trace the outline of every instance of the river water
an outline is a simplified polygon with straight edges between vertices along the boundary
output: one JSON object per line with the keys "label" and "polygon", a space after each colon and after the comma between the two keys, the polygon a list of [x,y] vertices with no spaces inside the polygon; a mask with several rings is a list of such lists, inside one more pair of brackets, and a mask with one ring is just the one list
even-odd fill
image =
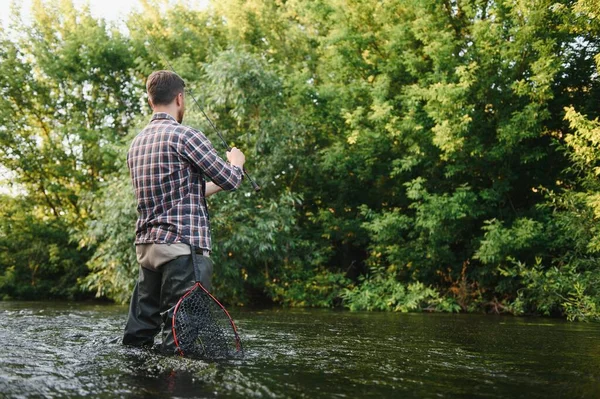
{"label": "river water", "polygon": [[600,325],[539,318],[533,319],[474,315],[363,313],[322,310],[298,310],[280,309],[258,310],[233,309],[231,313],[236,321],[246,352],[245,359],[216,362],[208,362],[160,355],[151,351],[124,347],[118,343],[128,310],[122,306],[91,304],[0,302],[0,398],[72,398],[83,397],[106,398],[416,398],[474,397],[489,398],[543,398],[552,397],[575,398],[600,398]]}

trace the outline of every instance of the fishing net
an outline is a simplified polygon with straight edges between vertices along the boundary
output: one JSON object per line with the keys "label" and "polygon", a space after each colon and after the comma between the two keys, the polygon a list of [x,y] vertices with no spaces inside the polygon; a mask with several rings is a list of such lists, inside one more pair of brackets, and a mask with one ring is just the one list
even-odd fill
{"label": "fishing net", "polygon": [[209,359],[218,359],[237,358],[243,356],[243,349],[234,323],[227,311],[201,284],[196,283],[180,300],[175,309],[173,316],[173,334],[178,351],[182,356]]}

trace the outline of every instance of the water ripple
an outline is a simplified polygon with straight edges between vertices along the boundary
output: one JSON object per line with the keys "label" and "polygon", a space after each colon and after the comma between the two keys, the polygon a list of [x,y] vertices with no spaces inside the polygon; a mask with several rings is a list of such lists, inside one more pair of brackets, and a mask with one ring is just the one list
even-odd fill
{"label": "water ripple", "polygon": [[112,398],[240,398],[473,397],[600,397],[600,325],[571,324],[558,320],[533,321],[525,319],[454,315],[410,315],[302,310],[233,311],[247,352],[244,359],[211,363],[175,357],[166,357],[151,351],[124,347],[119,343],[126,314],[126,307],[82,304],[0,302],[0,317],[9,321],[0,328],[0,396],[10,398],[58,398],[89,397]]}

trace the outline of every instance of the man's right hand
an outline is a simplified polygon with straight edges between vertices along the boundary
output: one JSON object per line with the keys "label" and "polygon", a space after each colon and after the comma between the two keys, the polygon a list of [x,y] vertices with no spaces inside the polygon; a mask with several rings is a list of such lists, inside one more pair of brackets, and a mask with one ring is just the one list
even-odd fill
{"label": "man's right hand", "polygon": [[230,149],[232,150],[226,152],[226,155],[228,160],[232,165],[237,166],[241,168],[243,168],[245,161],[245,156],[242,152],[242,151],[235,147],[234,147]]}

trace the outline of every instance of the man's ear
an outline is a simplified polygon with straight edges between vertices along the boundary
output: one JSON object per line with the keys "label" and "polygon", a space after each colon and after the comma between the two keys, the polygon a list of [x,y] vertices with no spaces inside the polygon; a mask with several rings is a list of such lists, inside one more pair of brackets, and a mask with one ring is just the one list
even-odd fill
{"label": "man's ear", "polygon": [[183,102],[183,93],[181,92],[177,94],[176,99],[176,104],[177,106],[181,106]]}
{"label": "man's ear", "polygon": [[147,100],[149,105],[152,110],[154,110],[154,107],[150,98],[148,98],[148,100]]}

